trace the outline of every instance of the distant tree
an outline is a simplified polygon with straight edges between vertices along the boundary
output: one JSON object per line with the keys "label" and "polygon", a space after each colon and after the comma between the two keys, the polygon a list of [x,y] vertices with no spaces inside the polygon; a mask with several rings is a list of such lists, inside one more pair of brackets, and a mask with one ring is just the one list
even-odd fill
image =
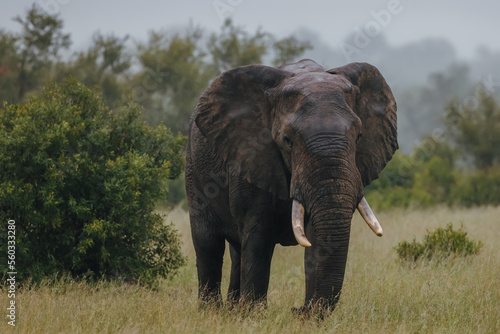
{"label": "distant tree", "polygon": [[25,18],[17,16],[14,20],[22,25],[22,33],[16,41],[17,52],[19,59],[17,78],[17,99],[21,101],[27,92],[38,87],[48,75],[43,75],[43,71],[49,70],[52,63],[56,59],[61,49],[67,49],[70,45],[70,35],[62,33],[63,22],[55,15],[48,15],[34,4],[28,12]]}
{"label": "distant tree", "polygon": [[87,86],[98,86],[103,94],[103,97],[110,106],[116,106],[117,102],[124,99],[127,90],[125,80],[126,71],[130,68],[132,59],[131,55],[126,52],[126,43],[128,36],[121,38],[111,35],[105,36],[99,33],[95,33],[93,37],[93,44],[87,51],[81,52],[76,55],[76,59],[67,63],[59,64],[56,70],[56,74],[58,81],[62,81],[68,76],[73,76],[77,78]]}
{"label": "distant tree", "polygon": [[219,73],[234,67],[251,64],[258,64],[262,63],[262,57],[266,54],[269,42],[270,34],[263,32],[259,29],[254,35],[251,35],[242,28],[233,25],[232,21],[228,18],[221,29],[220,34],[213,33],[210,37],[208,47],[209,52],[212,57],[212,61],[215,73]]}
{"label": "distant tree", "polygon": [[478,169],[486,170],[495,165],[500,163],[500,108],[495,100],[482,84],[475,89],[478,92],[472,101],[459,102],[457,99],[453,99],[448,105],[447,109],[448,129],[450,134],[457,144],[468,157],[472,158],[474,164]]}
{"label": "distant tree", "polygon": [[307,49],[312,49],[312,45],[307,41],[302,41],[298,40],[295,36],[290,36],[277,41],[273,44],[273,48],[275,53],[275,57],[272,63],[276,67],[280,66],[284,64],[290,63],[303,54]]}
{"label": "distant tree", "polygon": [[450,169],[454,168],[456,162],[460,155],[460,151],[457,147],[452,147],[448,142],[441,139],[430,136],[426,136],[421,140],[420,144],[413,148],[413,156],[414,160],[424,162],[424,163],[429,161],[436,156],[441,158],[446,168]]}
{"label": "distant tree", "polygon": [[11,33],[0,30],[0,104],[6,101],[11,103],[17,101],[18,94],[16,90],[17,80],[17,73],[18,55],[16,51],[16,47],[17,37]]}
{"label": "distant tree", "polygon": [[134,85],[133,90],[134,100],[145,107],[145,115],[148,121],[154,125],[164,121],[172,130],[187,133],[187,124],[199,97],[214,74],[209,67],[205,59],[206,54],[202,50],[198,44],[202,34],[197,28],[183,36],[179,34],[172,35],[165,33],[155,32],[151,33],[147,44],[140,44],[138,50],[138,57],[141,67],[140,71],[133,78]]}
{"label": "distant tree", "polygon": [[209,35],[207,45],[200,28],[188,28],[185,33],[152,32],[147,43],[138,43],[136,54],[128,53],[126,45],[128,38],[96,33],[89,49],[76,53],[67,61],[59,61],[60,51],[70,45],[69,35],[62,33],[63,22],[55,15],[48,15],[34,4],[25,18],[17,17],[16,21],[24,26],[20,35],[0,32],[0,99],[13,103],[20,102],[28,92],[37,92],[48,79],[54,78],[56,82],[62,82],[69,76],[75,77],[87,86],[97,86],[108,106],[115,108],[130,97],[145,109],[143,116],[150,124],[155,125],[165,122],[172,130],[187,133],[188,121],[199,97],[210,81],[221,72],[230,68],[243,65],[269,63],[277,66],[296,60],[303,52],[311,47],[308,42],[303,42],[292,36],[278,40],[271,35],[259,29],[253,34],[227,20],[219,32]]}
{"label": "distant tree", "polygon": [[444,109],[453,96],[464,96],[468,91],[472,85],[469,75],[469,70],[467,66],[462,64],[448,67],[445,71],[429,74],[427,82],[425,85],[418,87],[413,87],[398,94],[398,128],[400,133],[403,134],[400,139],[400,147],[407,152],[411,151],[416,141],[419,141],[430,133],[439,126],[441,121]]}
{"label": "distant tree", "polygon": [[272,66],[279,66],[294,61],[307,50],[312,48],[309,42],[300,40],[294,36],[289,36],[277,41],[271,33],[264,32],[259,29],[252,35],[247,32],[241,27],[235,26],[232,21],[227,19],[221,29],[220,34],[213,33],[210,37],[208,47],[209,54],[212,56],[212,61],[215,73],[219,73],[234,67],[252,64],[263,64],[265,55],[272,55]]}

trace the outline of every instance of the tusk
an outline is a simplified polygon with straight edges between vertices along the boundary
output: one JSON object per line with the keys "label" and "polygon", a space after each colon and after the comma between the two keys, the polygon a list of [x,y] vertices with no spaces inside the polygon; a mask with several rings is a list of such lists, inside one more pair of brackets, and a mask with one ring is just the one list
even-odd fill
{"label": "tusk", "polygon": [[294,235],[297,241],[301,246],[306,247],[311,247],[311,243],[308,240],[305,234],[304,229],[304,207],[298,201],[294,199],[292,206],[292,226]]}
{"label": "tusk", "polygon": [[358,210],[365,221],[377,236],[382,236],[383,234],[383,230],[377,219],[374,214],[367,202],[364,196],[358,206]]}

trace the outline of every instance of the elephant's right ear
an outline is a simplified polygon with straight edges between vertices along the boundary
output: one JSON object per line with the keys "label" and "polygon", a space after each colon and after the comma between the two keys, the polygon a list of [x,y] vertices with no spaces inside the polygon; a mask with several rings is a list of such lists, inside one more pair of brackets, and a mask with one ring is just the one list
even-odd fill
{"label": "elephant's right ear", "polygon": [[213,81],[201,97],[195,111],[194,120],[197,126],[218,155],[223,159],[227,167],[237,171],[247,181],[284,199],[288,199],[289,193],[285,167],[279,149],[272,139],[271,122],[272,117],[271,113],[272,107],[267,97],[269,90],[279,85],[290,73],[270,67],[258,65],[250,65],[235,68],[223,73]]}

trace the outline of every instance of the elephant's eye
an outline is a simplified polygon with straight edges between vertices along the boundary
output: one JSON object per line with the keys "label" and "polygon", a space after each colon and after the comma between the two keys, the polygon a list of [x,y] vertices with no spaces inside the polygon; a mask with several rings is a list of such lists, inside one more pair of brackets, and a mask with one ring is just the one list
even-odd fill
{"label": "elephant's eye", "polygon": [[356,143],[358,143],[362,136],[362,133],[359,133],[356,140]]}
{"label": "elephant's eye", "polygon": [[291,141],[289,137],[285,136],[283,137],[283,141],[285,144],[286,145],[290,148],[293,146],[293,142]]}

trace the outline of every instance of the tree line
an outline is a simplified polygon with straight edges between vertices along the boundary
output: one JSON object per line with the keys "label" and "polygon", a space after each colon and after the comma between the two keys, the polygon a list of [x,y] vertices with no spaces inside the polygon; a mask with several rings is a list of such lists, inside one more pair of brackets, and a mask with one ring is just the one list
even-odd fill
{"label": "tree line", "polygon": [[[227,19],[218,32],[207,33],[191,25],[181,32],[165,31],[152,31],[146,42],[132,42],[129,37],[95,32],[89,49],[75,52],[68,58],[61,55],[70,50],[71,36],[64,32],[63,21],[57,16],[47,14],[34,5],[24,16],[15,18],[22,28],[19,33],[0,31],[0,99],[9,103],[23,103],[27,97],[41,92],[43,84],[48,81],[63,82],[65,78],[72,77],[89,87],[97,87],[107,105],[114,109],[122,108],[132,101],[142,107],[142,117],[152,126],[164,123],[175,132],[186,134],[188,121],[200,95],[212,79],[221,72],[232,67],[255,63],[265,63],[276,66],[296,60],[313,49],[313,45],[292,35],[280,39],[260,29],[251,34]],[[405,142],[405,132],[418,128],[422,138],[411,153],[399,152],[383,173],[367,192],[380,207],[407,206],[417,202],[419,206],[440,203],[466,205],[500,204],[499,176],[500,114],[493,87],[487,83],[471,88],[466,66],[455,65],[443,72],[429,75],[429,85],[405,90],[395,89],[399,110],[400,141]],[[169,203],[174,206],[184,201],[183,179],[169,182]]]}
{"label": "tree line", "polygon": [[259,30],[251,34],[227,19],[218,33],[204,34],[201,28],[189,27],[183,32],[151,31],[147,42],[134,42],[131,48],[129,36],[122,37],[111,34],[94,33],[90,47],[86,50],[74,52],[68,59],[61,57],[70,50],[71,36],[64,32],[63,21],[56,15],[48,15],[34,4],[24,17],[17,16],[14,20],[22,26],[19,33],[0,31],[0,100],[12,103],[23,102],[28,95],[39,93],[44,83],[50,80],[61,82],[70,75],[90,87],[98,86],[106,103],[113,108],[132,100],[143,107],[143,116],[152,126],[164,122],[175,132],[187,133],[187,123],[198,98],[211,80],[224,70],[237,66],[268,61],[275,65],[291,62],[312,46],[306,41],[301,41],[293,36],[278,39],[270,33]]}
{"label": "tree line", "polygon": [[500,205],[500,107],[494,98],[490,87],[479,84],[471,98],[462,100],[454,98],[448,103],[441,120],[436,121],[442,125],[434,134],[424,137],[419,145],[415,145],[412,154],[397,153],[382,172],[380,178],[367,188],[367,195],[373,204],[380,208],[407,207],[411,206],[424,207],[434,206],[440,204],[465,206]]}

